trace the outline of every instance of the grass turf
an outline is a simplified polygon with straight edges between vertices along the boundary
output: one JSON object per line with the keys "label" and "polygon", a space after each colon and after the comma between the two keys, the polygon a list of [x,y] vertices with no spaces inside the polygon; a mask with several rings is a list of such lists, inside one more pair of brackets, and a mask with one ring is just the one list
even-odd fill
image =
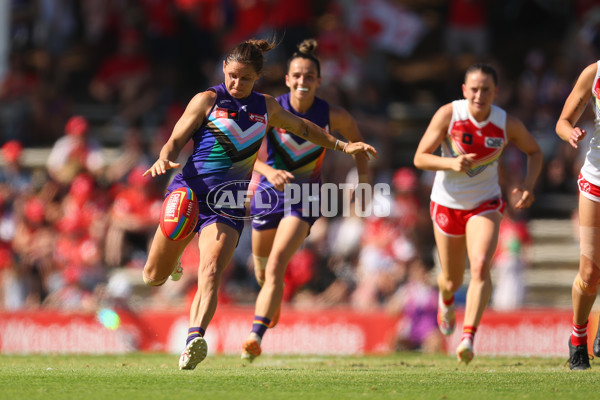
{"label": "grass turf", "polygon": [[262,356],[250,365],[233,356],[209,355],[194,371],[178,371],[176,355],[136,353],[116,356],[60,355],[0,355],[0,399],[87,399],[225,399],[303,399],[450,399],[569,399],[594,396],[600,391],[600,367],[586,371],[571,372],[563,359],[550,358],[478,357],[468,366],[458,365],[454,357],[443,355],[422,355],[414,353],[400,353],[383,356]]}

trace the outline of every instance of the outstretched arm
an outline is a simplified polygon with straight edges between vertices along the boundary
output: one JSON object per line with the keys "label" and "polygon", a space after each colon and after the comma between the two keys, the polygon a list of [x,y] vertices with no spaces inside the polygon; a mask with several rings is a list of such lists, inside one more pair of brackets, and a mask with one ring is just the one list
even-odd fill
{"label": "outstretched arm", "polygon": [[364,153],[368,156],[377,156],[377,151],[371,146],[362,142],[351,143],[340,141],[312,122],[297,116],[283,109],[273,97],[265,95],[269,120],[269,125],[275,126],[297,135],[318,145],[329,149],[338,150],[350,154]]}

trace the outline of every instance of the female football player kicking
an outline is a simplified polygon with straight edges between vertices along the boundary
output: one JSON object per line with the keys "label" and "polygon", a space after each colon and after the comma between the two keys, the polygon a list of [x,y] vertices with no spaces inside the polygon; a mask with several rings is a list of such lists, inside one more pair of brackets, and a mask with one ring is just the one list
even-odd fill
{"label": "female football player kicking", "polygon": [[[198,199],[199,217],[195,230],[199,235],[199,249],[198,288],[191,306],[189,330],[185,348],[179,360],[179,369],[193,369],[207,356],[207,346],[204,334],[217,308],[217,291],[222,274],[231,259],[241,233],[245,216],[245,204],[219,204],[218,194],[228,190],[228,199],[244,199],[258,150],[264,137],[267,125],[282,128],[321,146],[350,154],[365,153],[376,156],[373,146],[360,142],[349,143],[340,141],[315,124],[284,110],[273,97],[252,90],[262,71],[265,54],[276,46],[272,41],[251,39],[236,45],[223,61],[224,82],[194,96],[177,122],[169,139],[160,151],[159,158],[145,173],[155,177],[181,165],[175,161],[185,143],[192,139],[194,144],[193,152],[181,172],[177,174],[168,188],[168,192],[180,187],[187,187],[193,190]],[[148,285],[161,286],[174,270],[184,249],[192,240],[194,235],[178,241],[169,240],[159,227],[154,237],[143,273],[143,279]]]}

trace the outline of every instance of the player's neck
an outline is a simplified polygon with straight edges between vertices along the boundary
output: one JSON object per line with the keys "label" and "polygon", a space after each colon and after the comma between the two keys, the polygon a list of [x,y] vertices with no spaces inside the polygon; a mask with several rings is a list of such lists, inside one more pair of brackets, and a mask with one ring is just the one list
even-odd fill
{"label": "player's neck", "polygon": [[314,102],[314,97],[307,99],[300,100],[294,97],[290,97],[290,104],[294,109],[296,111],[299,113],[303,114],[307,112],[312,106]]}

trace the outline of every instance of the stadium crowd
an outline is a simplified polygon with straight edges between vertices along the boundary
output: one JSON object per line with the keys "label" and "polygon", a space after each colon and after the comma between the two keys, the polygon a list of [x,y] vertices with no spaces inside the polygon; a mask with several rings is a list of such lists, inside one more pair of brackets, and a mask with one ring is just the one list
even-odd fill
{"label": "stadium crowd", "polygon": [[[600,58],[600,1],[471,0],[340,0],[291,2],[284,0],[225,1],[197,0],[98,0],[64,1],[24,0],[10,2],[9,53],[0,86],[0,307],[6,311],[48,307],[66,310],[95,310],[101,302],[136,307],[179,307],[190,301],[196,284],[191,273],[154,291],[142,285],[141,272],[156,224],[168,178],[154,179],[141,177],[171,131],[190,97],[216,82],[223,50],[248,37],[275,35],[282,42],[270,57],[258,90],[277,96],[284,92],[285,59],[308,37],[317,37],[325,84],[320,89],[320,96],[349,110],[356,119],[363,137],[380,151],[380,158],[372,164],[372,183],[390,183],[391,195],[377,199],[391,206],[390,218],[348,216],[320,219],[286,271],[284,301],[299,307],[329,307],[342,304],[364,309],[381,308],[419,318],[427,314],[435,327],[437,291],[429,274],[435,264],[433,238],[428,203],[432,174],[419,174],[412,165],[412,152],[436,106],[458,98],[465,68],[476,60],[490,62],[498,69],[502,83],[497,104],[522,119],[543,148],[545,164],[537,193],[576,193],[575,181],[586,146],[575,152],[556,137],[553,127],[580,68]],[[253,272],[248,224],[222,284],[220,303],[253,303],[258,289]],[[521,269],[526,263],[527,214],[509,210],[501,233],[499,265],[508,265],[515,256]],[[352,162],[332,152],[325,157],[324,182],[355,182]],[[502,296],[494,295],[498,307],[517,307],[523,303],[517,275],[510,275]],[[523,170],[521,154],[506,149],[502,164],[506,171]],[[44,161],[24,160],[28,149],[50,149]],[[197,248],[189,245],[182,260],[184,266],[197,264]],[[399,339],[399,346],[416,346],[405,325],[406,336]],[[508,173],[502,175],[504,186],[521,177]]]}

